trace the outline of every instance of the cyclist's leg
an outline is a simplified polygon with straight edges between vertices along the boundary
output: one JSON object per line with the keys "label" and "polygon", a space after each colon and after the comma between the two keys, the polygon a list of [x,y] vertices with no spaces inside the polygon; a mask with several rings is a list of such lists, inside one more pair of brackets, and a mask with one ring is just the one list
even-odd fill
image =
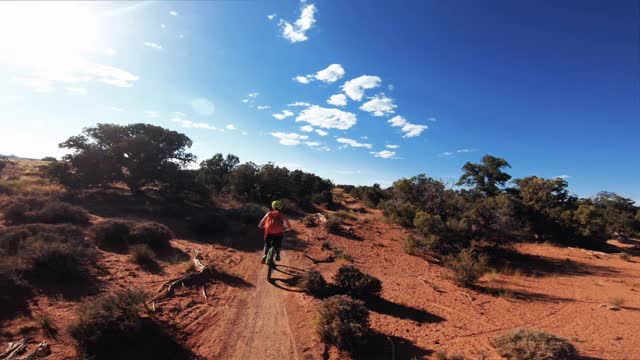
{"label": "cyclist's leg", "polygon": [[265,242],[263,252],[263,256],[261,261],[263,264],[266,260],[269,248],[271,247],[272,241],[271,235],[267,235],[265,238]]}
{"label": "cyclist's leg", "polygon": [[282,245],[283,235],[279,235],[281,236],[274,237],[273,241],[274,247],[276,251],[276,260],[279,261],[280,261],[280,253]]}

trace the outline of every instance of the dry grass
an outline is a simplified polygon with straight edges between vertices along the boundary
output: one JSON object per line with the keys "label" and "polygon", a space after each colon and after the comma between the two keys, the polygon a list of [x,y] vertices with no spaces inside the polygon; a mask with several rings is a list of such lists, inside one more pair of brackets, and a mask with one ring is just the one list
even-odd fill
{"label": "dry grass", "polygon": [[45,337],[50,339],[57,340],[58,338],[58,331],[51,318],[47,313],[41,313],[34,316]]}
{"label": "dry grass", "polygon": [[36,160],[13,160],[13,158],[0,174],[0,188],[5,188],[10,195],[50,195],[60,193],[64,190],[61,186],[53,184],[41,176],[42,173],[40,167],[47,164],[47,162]]}
{"label": "dry grass", "polygon": [[531,329],[517,329],[506,332],[495,337],[490,340],[491,344],[496,348],[498,354],[509,359],[551,360],[568,360],[575,359],[577,355],[575,347],[566,340],[551,334]]}

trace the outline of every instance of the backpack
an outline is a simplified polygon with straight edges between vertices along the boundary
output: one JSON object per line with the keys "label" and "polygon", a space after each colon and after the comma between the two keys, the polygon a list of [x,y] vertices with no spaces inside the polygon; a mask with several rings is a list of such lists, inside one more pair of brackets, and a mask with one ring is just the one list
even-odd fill
{"label": "backpack", "polygon": [[283,234],[284,230],[283,227],[283,223],[282,216],[279,211],[270,211],[265,223],[265,234]]}

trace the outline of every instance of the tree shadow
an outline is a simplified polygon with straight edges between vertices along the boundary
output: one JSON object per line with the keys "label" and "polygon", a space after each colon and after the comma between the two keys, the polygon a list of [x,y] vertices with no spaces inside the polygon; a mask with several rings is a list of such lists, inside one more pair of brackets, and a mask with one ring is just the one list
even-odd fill
{"label": "tree shadow", "polygon": [[369,309],[378,313],[388,315],[399,319],[410,320],[419,323],[437,323],[445,321],[446,319],[418,308],[402,304],[395,303],[380,297],[374,297],[365,301],[366,305]]}
{"label": "tree shadow", "polygon": [[500,297],[527,302],[549,302],[553,303],[570,302],[575,302],[576,300],[571,298],[561,297],[540,293],[518,290],[480,286],[477,286],[473,289],[481,293],[496,297]]}
{"label": "tree shadow", "polygon": [[100,347],[95,350],[91,358],[96,360],[107,359],[137,360],[141,359],[172,360],[189,360],[199,358],[193,352],[183,345],[178,342],[170,333],[165,330],[165,326],[157,321],[149,318],[142,318],[134,333],[113,337],[100,344]]}
{"label": "tree shadow", "polygon": [[499,269],[504,272],[517,272],[526,276],[539,277],[563,275],[574,276],[588,276],[592,275],[601,276],[611,276],[619,273],[619,271],[611,267],[586,264],[569,259],[557,259],[549,257],[522,253],[510,248],[491,248],[486,250],[490,257],[491,265]]}
{"label": "tree shadow", "polygon": [[419,347],[409,340],[401,337],[384,334],[373,330],[369,337],[366,345],[362,347],[358,353],[353,356],[354,359],[371,360],[405,359],[422,358],[431,355],[433,351]]}

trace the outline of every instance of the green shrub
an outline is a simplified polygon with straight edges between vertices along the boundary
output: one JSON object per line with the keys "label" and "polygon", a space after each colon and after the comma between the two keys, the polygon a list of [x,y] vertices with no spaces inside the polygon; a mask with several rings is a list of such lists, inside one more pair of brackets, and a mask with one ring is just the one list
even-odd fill
{"label": "green shrub", "polygon": [[145,244],[155,250],[160,250],[169,247],[170,241],[176,236],[167,227],[161,224],[148,221],[150,222],[129,222],[130,231],[128,237],[129,244]]}
{"label": "green shrub", "polygon": [[335,212],[335,216],[342,220],[342,221],[349,220],[353,221],[357,220],[357,216],[356,216],[352,213],[348,211],[342,210],[341,210],[336,213]]}
{"label": "green shrub", "polygon": [[105,358],[104,354],[112,352],[112,348],[123,346],[123,342],[127,344],[140,335],[142,328],[142,321],[141,314],[144,309],[148,296],[144,291],[133,289],[119,291],[112,295],[107,295],[81,305],[77,313],[77,319],[68,329],[69,334],[75,342],[78,353],[88,357]]}
{"label": "green shrub", "polygon": [[357,352],[358,348],[366,343],[367,337],[370,331],[370,326],[369,311],[361,301],[355,300],[345,295],[337,295],[329,298],[323,301],[320,307],[317,325],[317,331],[321,339],[325,344],[337,346],[340,350],[352,353]]}
{"label": "green shrub", "polygon": [[300,282],[300,287],[307,293],[314,296],[321,296],[327,293],[327,282],[319,271],[314,269],[306,271]]}
{"label": "green shrub", "polygon": [[467,288],[473,286],[482,275],[486,272],[488,265],[487,257],[483,254],[477,254],[472,249],[468,248],[463,250],[459,253],[454,255],[449,255],[445,258],[444,265],[453,271],[453,278],[456,283]]}
{"label": "green shrub", "polygon": [[334,276],[334,281],[336,286],[341,292],[357,298],[365,299],[379,296],[382,290],[382,284],[380,280],[370,275],[364,273],[354,266],[350,265],[343,265]]}
{"label": "green shrub", "polygon": [[343,224],[342,220],[338,218],[332,217],[327,220],[324,224],[325,230],[326,228],[329,233],[336,234],[340,233]]}
{"label": "green shrub", "polygon": [[10,224],[14,225],[32,223],[46,223],[50,224],[65,223],[69,223],[83,225],[89,223],[89,215],[85,209],[63,202],[51,199],[40,197],[19,197],[11,201],[3,211],[3,218]]}
{"label": "green shrub", "polygon": [[495,337],[490,340],[491,344],[496,348],[498,354],[509,359],[551,360],[568,360],[577,358],[577,353],[575,347],[566,340],[551,334],[531,329],[517,329],[506,332]]}
{"label": "green shrub", "polygon": [[130,247],[131,259],[132,262],[139,265],[143,269],[149,271],[153,271],[157,270],[159,266],[156,260],[155,256],[156,256],[152,249],[148,245],[144,244],[137,244]]}
{"label": "green shrub", "polygon": [[333,197],[331,191],[327,190],[323,191],[315,194],[313,194],[311,199],[314,204],[324,204],[329,205],[333,204]]}

